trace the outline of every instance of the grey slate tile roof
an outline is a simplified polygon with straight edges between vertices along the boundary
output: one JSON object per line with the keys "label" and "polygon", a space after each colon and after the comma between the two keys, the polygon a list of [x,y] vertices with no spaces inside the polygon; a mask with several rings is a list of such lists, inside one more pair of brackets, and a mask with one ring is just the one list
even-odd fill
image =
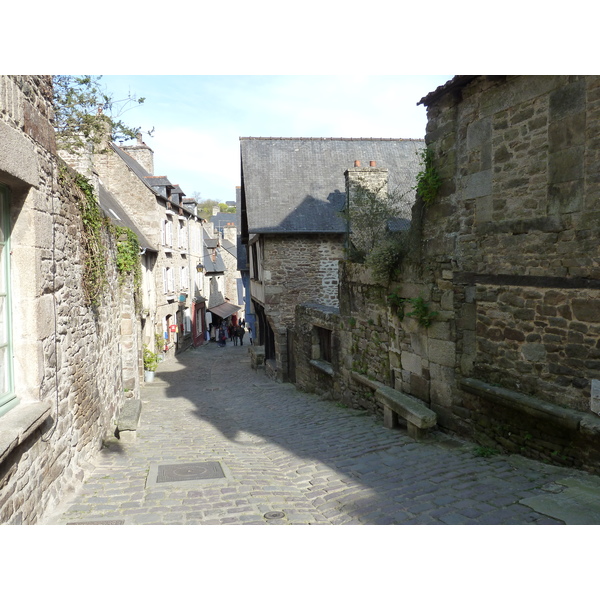
{"label": "grey slate tile roof", "polygon": [[231,213],[219,212],[215,215],[211,216],[208,220],[214,224],[216,228],[221,228],[225,226],[229,223],[234,223],[235,227],[239,229],[239,215],[236,213]]}
{"label": "grey slate tile roof", "polygon": [[145,237],[134,221],[130,218],[126,211],[112,194],[100,184],[99,189],[99,203],[102,210],[115,226],[127,227],[135,233],[138,239],[140,246],[154,252],[159,252]]}
{"label": "grey slate tile roof", "polygon": [[[178,184],[172,184],[166,176],[156,176],[151,174],[131,156],[116,144],[110,142],[110,146],[129,168],[144,184],[153,193],[164,200],[169,200],[169,194],[174,194],[175,203],[179,205],[179,197],[183,197],[184,193]],[[188,213],[193,215],[195,213],[182,205],[183,210]]]}
{"label": "grey slate tile roof", "polygon": [[345,171],[354,166],[354,160],[360,160],[363,166],[374,160],[379,168],[389,168],[389,191],[407,192],[406,201],[412,205],[415,196],[409,192],[416,182],[416,175],[421,168],[418,153],[425,145],[423,140],[374,138],[259,138],[241,137],[240,142],[241,147],[242,207],[240,214],[242,221],[242,236],[257,233],[290,233],[294,232],[317,233],[344,233],[347,224],[337,213],[343,209],[345,202]]}
{"label": "grey slate tile roof", "polygon": [[220,244],[223,250],[227,252],[231,255],[235,257],[237,257],[237,249],[235,244],[226,239],[221,239]]}
{"label": "grey slate tile roof", "polygon": [[213,261],[212,252],[207,254],[202,261],[205,267],[206,274],[211,275],[219,273],[224,273],[226,269],[225,265],[221,256],[217,250]]}

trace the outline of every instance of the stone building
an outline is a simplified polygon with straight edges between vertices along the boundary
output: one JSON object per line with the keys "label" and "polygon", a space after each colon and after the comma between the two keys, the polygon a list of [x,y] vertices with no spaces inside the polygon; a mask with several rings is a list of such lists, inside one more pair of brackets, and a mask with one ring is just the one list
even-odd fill
{"label": "stone building", "polygon": [[[264,362],[268,375],[282,382],[294,377],[293,353],[290,346],[296,305],[307,302],[338,307],[338,264],[344,258],[348,235],[348,223],[340,215],[346,204],[346,173],[354,164],[360,172],[387,169],[388,187],[403,193],[413,187],[419,162],[418,153],[423,147],[423,141],[398,139],[306,138],[241,138],[241,241],[248,246],[251,304],[247,311],[255,322],[255,365]],[[370,165],[372,160],[377,166],[361,168],[359,164]]]}
{"label": "stone building", "polygon": [[[388,288],[379,284],[360,265],[344,264],[340,275],[342,291],[339,314],[328,315],[308,305],[297,309],[297,336],[305,341],[298,347],[297,384],[309,390],[315,366],[310,364],[310,333],[316,327],[330,327],[334,351],[329,376],[322,376],[317,385],[349,404],[381,411],[380,405],[351,374],[356,371],[416,398],[435,411],[440,428],[469,437],[484,446],[600,472],[600,260],[598,245],[600,234],[600,180],[597,167],[600,150],[600,78],[596,76],[458,76],[422,99],[428,114],[426,141],[443,184],[433,202],[417,201],[413,210],[411,252],[404,260],[401,274]],[[405,303],[389,304],[390,293]],[[430,327],[423,317],[432,316]]]}
{"label": "stone building", "polygon": [[235,297],[232,291],[230,280],[235,280],[236,265],[226,258],[228,253],[223,247],[224,241],[212,222],[205,224],[205,236],[204,241],[205,253],[204,257],[205,275],[209,285],[207,324],[209,328],[211,339],[215,338],[217,328],[221,325],[222,321],[231,318],[232,321],[236,321],[241,307],[232,301]]}
{"label": "stone building", "polygon": [[142,256],[147,304],[142,319],[144,344],[161,352],[168,357],[193,345],[203,344],[204,339],[207,288],[206,291],[202,264],[204,249],[202,219],[184,203],[184,193],[179,186],[172,184],[166,176],[156,176],[153,172],[153,151],[139,138],[134,146],[119,146],[109,141],[105,152],[96,152],[93,156],[93,168],[103,185],[119,200],[151,245]]}
{"label": "stone building", "polygon": [[[2,332],[0,347],[0,524],[34,524],[83,478],[85,465],[99,450],[104,439],[114,434],[125,399],[124,367],[121,361],[121,346],[131,340],[123,328],[133,301],[130,284],[120,284],[116,264],[117,242],[106,227],[100,227],[101,253],[95,256],[84,241],[82,207],[96,205],[96,200],[77,185],[76,174],[57,155],[52,121],[52,84],[50,76],[0,76],[0,183],[1,237],[0,320]],[[98,287],[92,300],[86,295],[93,275],[86,266],[93,255],[105,265],[105,284]]]}

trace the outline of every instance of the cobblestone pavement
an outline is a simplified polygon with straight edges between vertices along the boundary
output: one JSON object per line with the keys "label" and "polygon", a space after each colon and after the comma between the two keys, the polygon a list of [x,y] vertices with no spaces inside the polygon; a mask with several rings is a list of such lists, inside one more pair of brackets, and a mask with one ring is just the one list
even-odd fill
{"label": "cobblestone pavement", "polygon": [[[570,489],[568,481],[597,487],[599,479],[580,472],[508,456],[477,457],[473,452],[476,446],[438,432],[422,443],[411,440],[403,429],[385,429],[381,419],[299,391],[291,384],[279,384],[251,369],[247,345],[222,348],[212,344],[188,351],[159,366],[154,383],[144,385],[142,415],[136,440],[108,440],[79,489],[43,520],[43,524],[311,524],[561,524],[568,521],[552,502]],[[591,524],[598,516],[593,508],[577,518]],[[576,513],[586,503],[570,495]]]}

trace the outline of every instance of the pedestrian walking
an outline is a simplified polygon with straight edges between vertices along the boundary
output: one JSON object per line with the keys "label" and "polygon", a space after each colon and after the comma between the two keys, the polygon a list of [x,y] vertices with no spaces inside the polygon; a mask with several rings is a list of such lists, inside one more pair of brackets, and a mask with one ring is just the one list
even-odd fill
{"label": "pedestrian walking", "polygon": [[238,344],[238,335],[237,331],[238,329],[237,327],[233,327],[232,329],[231,336],[233,343],[236,347]]}
{"label": "pedestrian walking", "polygon": [[240,345],[243,345],[243,340],[245,332],[245,329],[241,326],[240,325],[237,329],[237,336],[238,336],[240,341]]}
{"label": "pedestrian walking", "polygon": [[218,338],[218,344],[221,348],[226,346],[226,330],[224,326],[219,327]]}
{"label": "pedestrian walking", "polygon": [[253,337],[252,330],[250,326],[247,327],[249,337],[250,345],[253,345]]}

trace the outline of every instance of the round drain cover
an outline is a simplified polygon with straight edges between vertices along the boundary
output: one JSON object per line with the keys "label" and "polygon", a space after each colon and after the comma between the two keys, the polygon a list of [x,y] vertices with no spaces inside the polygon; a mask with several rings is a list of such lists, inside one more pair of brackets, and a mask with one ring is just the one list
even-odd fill
{"label": "round drain cover", "polygon": [[272,511],[264,514],[264,518],[269,519],[279,519],[285,517],[285,516],[284,512],[278,511]]}

